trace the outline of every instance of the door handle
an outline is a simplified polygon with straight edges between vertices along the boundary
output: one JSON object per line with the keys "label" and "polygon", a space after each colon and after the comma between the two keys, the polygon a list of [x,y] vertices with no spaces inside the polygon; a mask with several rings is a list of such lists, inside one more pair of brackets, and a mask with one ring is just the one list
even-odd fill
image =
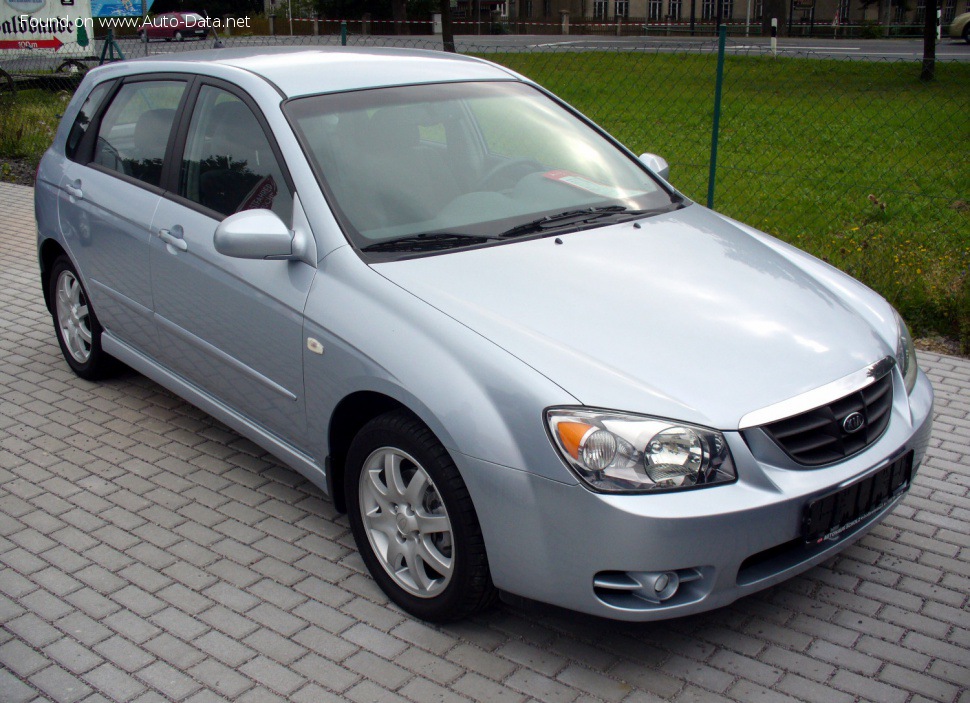
{"label": "door handle", "polygon": [[81,180],[77,180],[65,184],[65,189],[71,197],[82,200],[83,196],[82,184]]}
{"label": "door handle", "polygon": [[158,235],[162,241],[180,251],[187,251],[187,244],[183,238],[184,231],[181,226],[177,225],[169,229],[165,229],[159,230]]}

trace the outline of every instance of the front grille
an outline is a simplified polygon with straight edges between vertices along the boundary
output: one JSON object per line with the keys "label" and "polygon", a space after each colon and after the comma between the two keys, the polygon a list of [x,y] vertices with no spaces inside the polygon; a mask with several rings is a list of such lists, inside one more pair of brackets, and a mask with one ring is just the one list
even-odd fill
{"label": "front grille", "polygon": [[[829,404],[788,418],[765,425],[761,429],[793,459],[801,465],[816,466],[832,463],[854,455],[871,444],[882,435],[888,425],[892,402],[892,373],[887,373],[868,386]],[[854,432],[846,431],[846,418],[858,412],[863,420],[862,428]]]}

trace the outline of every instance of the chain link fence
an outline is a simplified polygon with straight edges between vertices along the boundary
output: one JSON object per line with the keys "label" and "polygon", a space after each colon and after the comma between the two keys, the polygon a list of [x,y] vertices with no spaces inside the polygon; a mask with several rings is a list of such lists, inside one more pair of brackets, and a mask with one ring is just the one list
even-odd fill
{"label": "chain link fence", "polygon": [[[458,45],[461,52],[493,60],[542,84],[600,124],[635,153],[656,152],[671,162],[671,181],[690,198],[705,203],[711,180],[712,125],[716,108],[721,110],[717,170],[713,177],[715,209],[802,248],[867,283],[896,305],[918,333],[960,338],[965,353],[970,353],[970,167],[970,62],[938,62],[935,82],[921,83],[917,61],[842,60],[803,54],[774,58],[765,48],[729,41],[725,62],[722,104],[714,102],[717,44],[714,38],[687,43],[674,39],[591,50],[584,42],[500,45],[493,37],[464,37]],[[104,40],[93,41],[87,56],[64,61],[51,55],[2,60],[0,154],[10,154],[11,142],[31,141],[35,160],[49,141],[57,115],[87,68],[98,63]],[[343,41],[336,27],[317,36],[232,36],[219,39],[224,46],[304,45],[412,47],[441,50],[441,40],[430,36],[383,37],[350,33]],[[125,39],[117,42],[126,58],[211,46],[213,42],[170,44]],[[684,263],[684,276],[690,277],[689,261]]]}

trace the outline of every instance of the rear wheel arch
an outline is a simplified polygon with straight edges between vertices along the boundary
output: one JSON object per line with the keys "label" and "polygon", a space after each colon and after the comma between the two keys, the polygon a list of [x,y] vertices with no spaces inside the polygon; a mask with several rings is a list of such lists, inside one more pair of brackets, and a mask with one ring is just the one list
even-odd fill
{"label": "rear wheel arch", "polygon": [[53,303],[50,297],[50,277],[54,261],[61,256],[68,256],[67,253],[59,243],[52,239],[47,239],[42,244],[40,248],[39,257],[40,270],[42,287],[46,305],[49,312],[51,312]]}

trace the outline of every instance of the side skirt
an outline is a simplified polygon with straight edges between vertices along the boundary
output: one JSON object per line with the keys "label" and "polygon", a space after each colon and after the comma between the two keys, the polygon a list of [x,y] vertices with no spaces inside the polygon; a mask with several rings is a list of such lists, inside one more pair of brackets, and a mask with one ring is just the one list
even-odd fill
{"label": "side skirt", "polygon": [[102,336],[102,347],[104,351],[222,422],[275,456],[305,477],[329,496],[329,490],[326,471],[316,460],[275,435],[262,428],[209,394],[166,369],[112,335],[106,332]]}

